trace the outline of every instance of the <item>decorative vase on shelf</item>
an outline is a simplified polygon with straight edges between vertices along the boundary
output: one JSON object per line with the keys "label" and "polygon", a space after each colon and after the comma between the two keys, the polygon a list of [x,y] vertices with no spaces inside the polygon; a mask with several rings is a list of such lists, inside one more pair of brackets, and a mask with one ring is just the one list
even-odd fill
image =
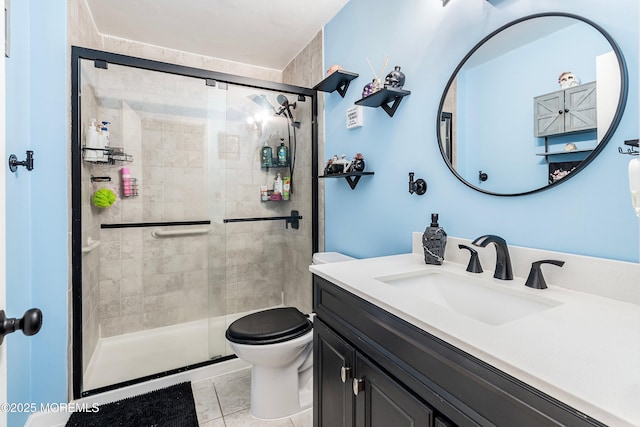
{"label": "decorative vase on shelf", "polygon": [[376,91],[376,80],[375,78],[371,81],[373,82],[368,83],[364,86],[362,94],[362,98],[364,98],[372,94]]}
{"label": "decorative vase on shelf", "polygon": [[405,74],[401,70],[401,66],[395,66],[394,70],[389,73],[386,77],[384,87],[387,88],[395,88],[400,89],[404,86],[405,80]]}

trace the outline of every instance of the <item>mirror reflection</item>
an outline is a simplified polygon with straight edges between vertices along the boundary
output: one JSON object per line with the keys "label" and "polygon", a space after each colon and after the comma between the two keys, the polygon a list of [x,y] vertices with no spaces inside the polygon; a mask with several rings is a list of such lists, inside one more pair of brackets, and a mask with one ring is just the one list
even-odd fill
{"label": "mirror reflection", "polygon": [[538,191],[572,176],[592,160],[607,142],[621,116],[626,90],[624,65],[618,48],[602,30],[577,17],[554,14],[527,18],[508,25],[476,46],[461,63],[447,85],[440,104],[438,137],[442,154],[454,174],[466,184],[479,191],[499,195],[517,195]]}

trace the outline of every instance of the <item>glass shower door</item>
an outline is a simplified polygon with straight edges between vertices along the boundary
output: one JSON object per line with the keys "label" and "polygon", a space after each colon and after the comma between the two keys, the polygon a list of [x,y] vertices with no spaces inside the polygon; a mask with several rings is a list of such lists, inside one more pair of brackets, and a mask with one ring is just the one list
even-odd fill
{"label": "glass shower door", "polygon": [[[208,87],[203,79],[113,64],[105,68],[97,67],[93,61],[81,60],[81,128],[80,174],[82,188],[82,329],[83,391],[99,388],[204,362],[221,355],[220,349],[224,342],[224,329],[211,333],[218,338],[209,340],[211,310],[223,315],[226,309],[224,279],[226,266],[219,260],[226,251],[226,239],[219,222],[221,201],[225,199],[224,167],[210,162],[215,146],[211,141],[225,133],[226,91]],[[88,138],[95,120],[109,129],[109,145],[96,148]],[[109,206],[98,207],[93,202],[94,193],[103,188],[115,194],[115,202]]]}
{"label": "glass shower door", "polygon": [[[311,179],[312,103],[310,98],[300,97],[296,94],[228,84],[227,103],[225,167],[226,197],[225,201],[226,271],[227,324],[247,314],[260,310],[284,306],[295,306],[304,312],[309,312],[311,307],[311,282],[308,270],[312,254],[312,201]],[[301,218],[296,229],[284,219],[292,216]],[[262,150],[269,146],[271,159],[266,160]]]}

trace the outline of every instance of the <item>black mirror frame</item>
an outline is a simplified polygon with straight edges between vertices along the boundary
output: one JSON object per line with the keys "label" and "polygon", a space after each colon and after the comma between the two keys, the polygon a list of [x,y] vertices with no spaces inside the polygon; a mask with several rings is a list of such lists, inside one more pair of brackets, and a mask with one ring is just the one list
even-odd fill
{"label": "black mirror frame", "polygon": [[[549,12],[529,15],[510,22],[498,28],[486,36],[469,51],[455,69],[447,83],[440,101],[436,121],[437,142],[443,159],[456,178],[469,187],[484,194],[507,197],[526,195],[546,190],[556,186],[572,178],[585,168],[603,149],[608,143],[619,124],[625,109],[628,93],[628,73],[626,63],[621,50],[610,34],[597,24],[590,20],[574,14],[559,12]],[[459,174],[448,159],[443,147],[440,123],[442,111],[446,96],[457,74],[471,56],[491,38],[508,28],[527,20],[549,16],[556,17],[567,17],[581,21],[591,26],[601,33],[610,44],[618,60],[620,73],[621,87],[617,108],[611,124],[600,142],[587,158],[581,162],[577,168],[565,177],[555,182],[533,190],[516,193],[498,193],[485,190],[470,183]]]}

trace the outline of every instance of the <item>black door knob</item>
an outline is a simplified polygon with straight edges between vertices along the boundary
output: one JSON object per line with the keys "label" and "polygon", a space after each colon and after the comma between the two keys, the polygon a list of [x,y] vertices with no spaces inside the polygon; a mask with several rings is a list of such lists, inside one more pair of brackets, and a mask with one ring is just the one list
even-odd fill
{"label": "black door knob", "polygon": [[42,325],[42,313],[40,309],[36,308],[33,308],[26,311],[22,318],[19,319],[15,318],[7,318],[4,310],[0,310],[0,344],[2,344],[5,335],[15,332],[17,330],[22,330],[25,335],[30,336],[37,334],[40,330]]}

